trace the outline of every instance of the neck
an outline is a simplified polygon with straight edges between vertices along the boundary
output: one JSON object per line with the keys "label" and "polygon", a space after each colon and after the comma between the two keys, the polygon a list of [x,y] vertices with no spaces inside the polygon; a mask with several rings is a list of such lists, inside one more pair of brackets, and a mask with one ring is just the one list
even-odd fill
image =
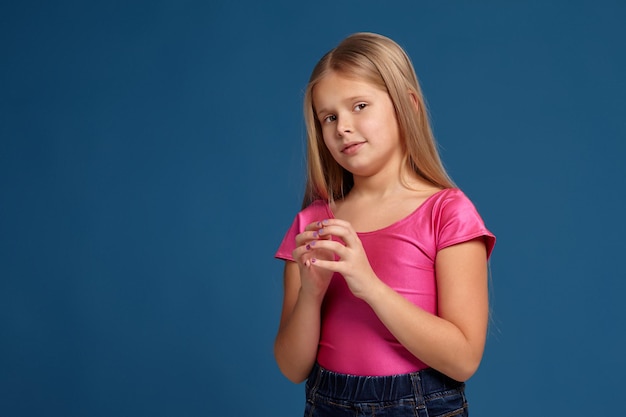
{"label": "neck", "polygon": [[366,177],[360,176],[354,176],[354,185],[350,193],[351,196],[359,198],[376,199],[380,199],[385,198],[406,192],[408,190],[417,190],[427,188],[431,188],[433,186],[418,176],[414,171],[407,167],[406,169],[398,169],[391,172],[380,172],[375,175]]}

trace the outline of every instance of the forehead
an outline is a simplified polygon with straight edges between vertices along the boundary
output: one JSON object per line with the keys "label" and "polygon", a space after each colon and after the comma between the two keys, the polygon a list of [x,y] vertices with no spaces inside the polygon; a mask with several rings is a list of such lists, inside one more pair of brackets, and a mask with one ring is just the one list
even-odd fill
{"label": "forehead", "polygon": [[329,105],[356,97],[367,96],[377,96],[381,94],[386,95],[386,92],[374,84],[363,79],[344,75],[333,71],[331,71],[317,82],[312,91],[312,95],[313,103],[316,108],[320,106]]}

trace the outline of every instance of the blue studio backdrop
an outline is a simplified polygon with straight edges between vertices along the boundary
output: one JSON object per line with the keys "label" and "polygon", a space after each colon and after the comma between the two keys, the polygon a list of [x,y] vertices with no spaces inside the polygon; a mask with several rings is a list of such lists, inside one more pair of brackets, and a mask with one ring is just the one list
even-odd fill
{"label": "blue studio backdrop", "polygon": [[311,2],[143,1],[63,2],[4,2],[0,10],[0,413],[1,417],[48,416],[300,416],[304,405],[303,386],[290,384],[278,371],[271,352],[282,300],[282,263],[272,256],[300,204],[304,179],[304,131],[301,112],[303,90],[315,61],[347,35],[359,31],[374,31],[394,38],[412,57],[428,102],[442,157],[453,178],[474,202],[498,240],[492,259],[492,320],[484,361],[468,387],[472,415],[487,417],[557,415],[580,416],[615,414],[626,367],[624,241],[626,121],[626,7],[619,1],[541,1],[519,2],[409,1]]}

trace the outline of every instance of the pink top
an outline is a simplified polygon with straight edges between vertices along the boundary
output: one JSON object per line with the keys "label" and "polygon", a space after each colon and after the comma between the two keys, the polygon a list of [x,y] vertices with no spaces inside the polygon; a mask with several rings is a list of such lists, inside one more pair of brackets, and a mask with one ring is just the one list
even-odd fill
{"label": "pink top", "polygon": [[[484,236],[489,257],[495,243],[495,236],[487,230],[480,216],[471,202],[459,189],[444,189],[430,197],[412,213],[403,219],[389,226],[372,232],[358,233],[371,265],[377,276],[396,291],[416,305],[433,314],[437,314],[436,276],[434,268],[437,252],[446,247]],[[341,275],[336,273],[333,277],[322,306],[321,317],[321,332],[317,360],[322,367],[336,372],[355,375],[378,376],[409,373],[428,367],[403,347],[382,323],[366,303],[352,295]],[[319,199],[300,212],[287,232],[275,256],[280,259],[294,261],[291,253],[295,247],[295,236],[312,222],[334,217],[327,203]]]}

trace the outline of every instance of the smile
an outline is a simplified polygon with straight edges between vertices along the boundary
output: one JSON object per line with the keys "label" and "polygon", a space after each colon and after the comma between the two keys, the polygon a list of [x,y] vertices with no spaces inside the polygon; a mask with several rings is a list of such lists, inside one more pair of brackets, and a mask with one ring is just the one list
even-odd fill
{"label": "smile", "polygon": [[353,142],[346,144],[341,150],[341,152],[347,155],[350,155],[355,153],[366,143],[364,142]]}

